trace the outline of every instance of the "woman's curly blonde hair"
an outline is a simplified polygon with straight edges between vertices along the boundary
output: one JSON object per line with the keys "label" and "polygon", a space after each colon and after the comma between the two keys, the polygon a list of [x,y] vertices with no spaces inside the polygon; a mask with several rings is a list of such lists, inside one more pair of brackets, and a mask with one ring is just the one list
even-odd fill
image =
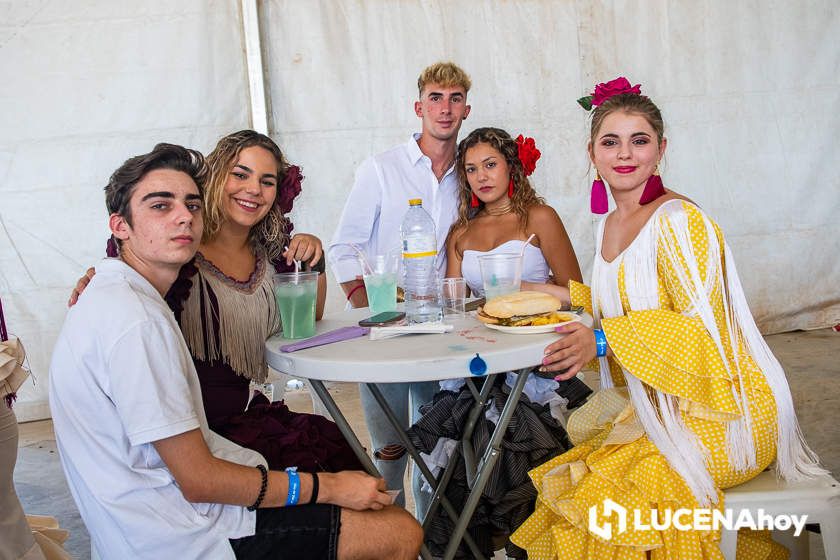
{"label": "woman's curly blonde hair", "polygon": [[[262,249],[270,260],[279,257],[288,243],[290,223],[284,212],[284,206],[291,210],[291,200],[299,193],[300,187],[298,181],[296,193],[285,193],[281,190],[287,187],[285,179],[290,166],[277,144],[267,136],[252,130],[243,130],[223,137],[206,159],[209,169],[209,174],[204,191],[204,230],[202,242],[208,242],[216,237],[223,223],[227,218],[224,201],[224,187],[230,173],[243,149],[255,146],[261,147],[272,153],[277,163],[277,190],[276,199],[267,215],[249,231],[249,240],[255,249]],[[287,198],[289,204],[283,204]]]}
{"label": "woman's curly blonde hair", "polygon": [[503,155],[509,167],[514,183],[513,195],[511,199],[511,211],[516,213],[523,227],[527,227],[528,212],[531,207],[538,204],[544,204],[544,199],[538,195],[531,185],[519,157],[518,144],[505,130],[491,127],[482,127],[474,130],[459,143],[456,159],[456,167],[459,183],[458,201],[459,199],[458,218],[452,230],[461,229],[484,208],[484,203],[479,200],[479,206],[475,208],[471,207],[472,192],[467,179],[464,160],[467,150],[481,143],[486,143]]}

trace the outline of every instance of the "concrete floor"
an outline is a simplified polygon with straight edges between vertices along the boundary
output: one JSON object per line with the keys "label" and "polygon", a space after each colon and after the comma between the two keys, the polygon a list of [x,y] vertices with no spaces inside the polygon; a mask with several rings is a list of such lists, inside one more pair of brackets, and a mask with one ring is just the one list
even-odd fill
{"label": "concrete floor", "polygon": [[[837,477],[840,472],[840,428],[835,416],[840,407],[840,334],[828,329],[814,331],[786,333],[767,337],[768,342],[785,368],[794,398],[802,429],[810,445],[820,456],[824,465]],[[71,537],[65,547],[78,559],[89,559],[89,542],[87,534],[67,490],[57,456],[51,421],[20,424],[19,459],[15,474],[17,489],[26,510],[30,513],[52,514],[57,516],[63,526],[71,530]],[[334,383],[329,390],[366,447],[370,446],[355,384]],[[284,397],[291,410],[312,412],[312,403],[307,390],[288,391]],[[824,556],[819,535],[811,534],[811,559],[822,560]],[[409,511],[414,509],[410,494],[407,498]]]}

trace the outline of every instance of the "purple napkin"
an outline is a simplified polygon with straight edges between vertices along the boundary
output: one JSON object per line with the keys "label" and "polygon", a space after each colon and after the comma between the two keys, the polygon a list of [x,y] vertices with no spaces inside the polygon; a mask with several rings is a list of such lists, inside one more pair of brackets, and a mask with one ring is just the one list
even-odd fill
{"label": "purple napkin", "polygon": [[369,328],[356,326],[348,326],[329,331],[298,342],[286,345],[280,347],[280,350],[287,353],[309,348],[333,343],[360,337],[369,334]]}

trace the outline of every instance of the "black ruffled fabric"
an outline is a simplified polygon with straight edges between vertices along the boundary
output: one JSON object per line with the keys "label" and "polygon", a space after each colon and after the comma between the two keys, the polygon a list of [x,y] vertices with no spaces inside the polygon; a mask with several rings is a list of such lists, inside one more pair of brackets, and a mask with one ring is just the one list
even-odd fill
{"label": "black ruffled fabric", "polygon": [[[481,551],[489,557],[493,554],[494,536],[511,534],[534,510],[537,493],[528,476],[529,471],[572,447],[564,428],[551,414],[548,406],[533,403],[522,393],[501,444],[501,453],[491,473],[490,478],[467,530]],[[468,388],[464,387],[459,392],[441,391],[435,396],[433,401],[421,408],[422,418],[407,431],[411,441],[421,452],[430,453],[441,437],[460,440],[471,408],[474,401]],[[442,557],[454,528],[454,522],[440,509],[426,533],[426,543],[433,555]],[[463,457],[459,451],[452,457],[456,462],[452,478],[445,494],[457,511],[463,510],[469,491]],[[473,443],[476,459],[480,459],[496,426],[482,414],[474,429]],[[571,383],[562,383],[558,393],[576,404],[580,404],[591,391],[584,383],[574,377]],[[499,414],[507,401],[510,390],[504,382],[504,375],[498,375],[489,397]],[[506,545],[507,557],[526,558],[526,552],[508,541]],[[462,543],[456,557],[471,557],[468,547]]]}
{"label": "black ruffled fabric", "polygon": [[166,302],[175,315],[177,321],[180,325],[180,316],[183,309],[184,302],[188,299],[193,283],[191,278],[199,272],[194,258],[187,263],[183,265],[179,271],[179,275],[168,291],[164,298]]}

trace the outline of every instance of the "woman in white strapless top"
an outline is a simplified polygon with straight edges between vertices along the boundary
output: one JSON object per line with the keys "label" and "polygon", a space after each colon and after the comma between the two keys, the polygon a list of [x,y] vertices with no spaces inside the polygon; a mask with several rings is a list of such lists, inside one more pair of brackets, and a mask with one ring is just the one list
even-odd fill
{"label": "woman in white strapless top", "polygon": [[[519,253],[532,233],[534,238],[524,249],[521,289],[545,291],[562,297],[569,279],[581,280],[579,264],[558,214],[537,195],[527,179],[539,155],[531,140],[513,139],[502,129],[482,128],[474,131],[460,143],[456,163],[459,180],[459,218],[447,238],[447,277],[464,277],[472,295],[483,295],[483,285],[478,260],[479,256],[496,253]],[[524,393],[517,405],[505,441],[515,442],[514,448],[507,449],[494,469],[503,472],[488,484],[477,510],[485,513],[486,523],[471,524],[469,531],[480,548],[488,547],[493,535],[512,532],[533,510],[536,493],[527,477],[527,471],[547,460],[536,457],[555,457],[571,446],[564,428],[563,408],[581,405],[592,390],[576,378],[561,382],[539,378],[530,372]],[[441,382],[443,390],[436,395],[433,402],[421,408],[425,415],[408,431],[413,443],[430,456],[426,464],[444,465],[448,462],[447,441],[456,437],[466,420],[471,399],[465,397],[462,379],[460,383]],[[474,437],[488,437],[504,404],[516,374],[499,377],[491,391],[484,423],[477,426]],[[458,485],[466,483],[462,458],[460,454],[447,495],[457,510],[467,492]],[[441,556],[452,527],[433,525],[426,534],[426,542],[433,555]],[[523,557],[524,552],[510,543],[507,556]],[[492,555],[492,548],[484,551]]]}
{"label": "woman in white strapless top", "polygon": [[478,256],[497,253],[520,253],[523,243],[533,234],[533,239],[525,249],[522,274],[522,289],[549,292],[568,302],[568,279],[581,280],[581,272],[569,238],[557,213],[535,192],[528,179],[539,155],[531,139],[514,141],[505,131],[493,128],[482,128],[474,131],[460,143],[456,168],[459,178],[459,215],[447,238],[447,277],[464,277],[473,295],[484,295]]}

